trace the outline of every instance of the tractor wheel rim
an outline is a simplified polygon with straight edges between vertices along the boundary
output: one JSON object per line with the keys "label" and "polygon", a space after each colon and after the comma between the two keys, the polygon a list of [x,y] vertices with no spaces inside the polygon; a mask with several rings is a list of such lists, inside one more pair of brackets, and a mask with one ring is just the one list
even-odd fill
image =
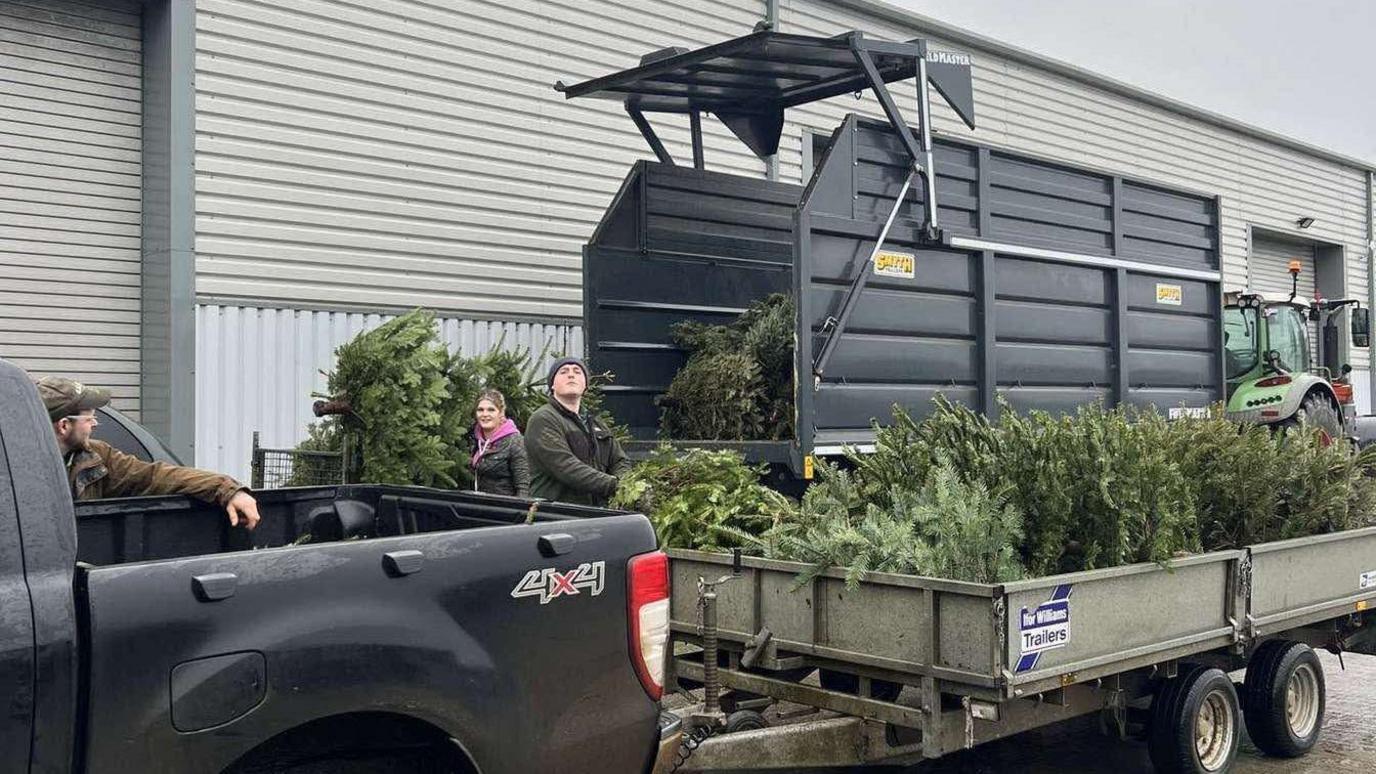
{"label": "tractor wheel rim", "polygon": [[1309,664],[1301,664],[1288,679],[1286,686],[1285,708],[1287,721],[1290,731],[1298,738],[1307,738],[1313,731],[1318,721],[1319,708],[1317,675]]}
{"label": "tractor wheel rim", "polygon": [[1208,771],[1218,771],[1224,768],[1230,759],[1235,733],[1235,718],[1229,701],[1220,688],[1209,692],[1199,707],[1195,723],[1195,750],[1202,768]]}

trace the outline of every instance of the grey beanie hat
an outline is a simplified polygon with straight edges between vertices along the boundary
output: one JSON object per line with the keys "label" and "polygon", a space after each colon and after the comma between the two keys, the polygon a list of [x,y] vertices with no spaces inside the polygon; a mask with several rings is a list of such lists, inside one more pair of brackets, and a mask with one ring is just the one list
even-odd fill
{"label": "grey beanie hat", "polygon": [[552,390],[555,377],[561,368],[571,364],[578,366],[583,372],[586,382],[589,377],[589,371],[582,359],[575,357],[564,357],[554,362],[551,366],[548,372],[546,382],[547,389]]}

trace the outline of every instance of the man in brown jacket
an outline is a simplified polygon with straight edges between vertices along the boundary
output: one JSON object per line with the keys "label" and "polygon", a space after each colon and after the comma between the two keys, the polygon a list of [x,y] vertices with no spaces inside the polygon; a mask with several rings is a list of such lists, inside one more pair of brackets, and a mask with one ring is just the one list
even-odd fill
{"label": "man in brown jacket", "polygon": [[94,410],[108,404],[110,397],[107,390],[86,386],[74,380],[57,377],[45,377],[36,384],[48,411],[68,472],[73,500],[88,500],[115,497],[179,494],[218,504],[225,508],[232,526],[242,524],[252,530],[260,520],[256,502],[244,486],[230,477],[206,471],[159,462],[149,463],[115,449],[106,443],[90,438],[92,428],[98,423]]}

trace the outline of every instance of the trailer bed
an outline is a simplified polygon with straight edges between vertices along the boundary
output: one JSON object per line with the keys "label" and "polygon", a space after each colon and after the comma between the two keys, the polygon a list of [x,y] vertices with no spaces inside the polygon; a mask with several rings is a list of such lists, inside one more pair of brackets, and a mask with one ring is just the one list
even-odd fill
{"label": "trailer bed", "polygon": [[[1237,670],[1261,641],[1282,636],[1312,644],[1371,652],[1376,604],[1376,527],[1178,558],[1165,565],[1139,564],[1001,584],[980,584],[875,572],[848,589],[843,571],[831,568],[804,585],[797,582],[805,564],[744,557],[740,576],[717,587],[718,637],[722,651],[721,685],[729,689],[818,707],[872,722],[918,730],[916,747],[895,746],[891,752],[933,757],[1081,714],[1102,710],[1124,718],[1128,703],[1149,697],[1154,678],[1173,676],[1180,662],[1202,661]],[[731,574],[730,555],[673,549],[671,627],[680,652],[673,667],[689,683],[703,679],[702,659],[683,648],[701,642],[697,581]],[[801,684],[796,678],[814,668],[856,676],[858,696]],[[903,701],[868,698],[878,680],[910,687]]]}

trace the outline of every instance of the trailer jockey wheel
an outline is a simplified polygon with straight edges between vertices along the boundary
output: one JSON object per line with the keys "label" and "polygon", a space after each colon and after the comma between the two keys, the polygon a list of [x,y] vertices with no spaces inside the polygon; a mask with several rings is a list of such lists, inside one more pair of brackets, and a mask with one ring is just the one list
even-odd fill
{"label": "trailer jockey wheel", "polygon": [[1165,774],[1227,771],[1235,759],[1241,734],[1241,724],[1237,694],[1229,675],[1216,668],[1182,665],[1179,677],[1163,682],[1158,688],[1153,702],[1148,744],[1150,756],[1156,770]]}
{"label": "trailer jockey wheel", "polygon": [[769,724],[762,714],[753,710],[739,710],[730,714],[726,719],[724,729],[726,733],[734,733],[742,731],[755,730],[766,728]]}
{"label": "trailer jockey wheel", "polygon": [[1263,643],[1253,654],[1248,665],[1244,686],[1246,726],[1254,744],[1268,755],[1287,758],[1299,757],[1312,749],[1320,736],[1325,710],[1326,694],[1322,667],[1314,651],[1305,643],[1283,640],[1271,640]]}

